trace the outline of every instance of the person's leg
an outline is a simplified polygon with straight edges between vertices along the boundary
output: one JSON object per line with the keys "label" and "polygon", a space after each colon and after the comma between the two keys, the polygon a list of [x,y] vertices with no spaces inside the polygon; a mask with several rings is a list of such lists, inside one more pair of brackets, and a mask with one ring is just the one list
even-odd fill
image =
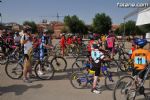
{"label": "person's leg", "polygon": [[94,68],[95,72],[93,83],[92,89],[91,92],[98,94],[102,92],[100,91],[98,91],[96,87],[97,87],[97,84],[98,78],[100,74],[100,66],[99,68],[98,66]]}
{"label": "person's leg", "polygon": [[24,65],[23,74],[23,81],[28,83],[32,83],[31,82],[27,76],[27,74],[30,72],[31,68],[30,70],[31,66],[29,59],[29,57],[26,53],[25,55]]}
{"label": "person's leg", "polygon": [[61,49],[61,51],[63,56],[64,56],[64,52],[65,48],[64,46],[61,46],[62,51]]}
{"label": "person's leg", "polygon": [[23,78],[26,79],[27,79],[27,74],[28,70],[27,67],[27,60],[26,56],[25,56],[23,69]]}

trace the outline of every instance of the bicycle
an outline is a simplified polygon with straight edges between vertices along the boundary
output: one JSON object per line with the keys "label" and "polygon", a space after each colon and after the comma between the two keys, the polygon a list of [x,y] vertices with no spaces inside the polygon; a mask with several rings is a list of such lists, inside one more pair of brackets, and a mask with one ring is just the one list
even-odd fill
{"label": "bicycle", "polygon": [[[31,66],[32,64],[32,71],[34,71],[36,75],[39,79],[46,80],[52,79],[54,75],[55,71],[54,68],[50,62],[49,63],[47,58],[46,57],[42,63],[39,58],[34,58],[34,61],[33,59]],[[16,62],[18,63],[15,63],[8,60],[10,59],[8,59],[5,67],[5,71],[8,77],[10,77],[12,79],[18,79],[22,77],[23,75],[23,63],[24,59],[23,57],[21,58]],[[38,73],[39,69],[42,69],[43,73],[43,75],[42,75]]]}
{"label": "bicycle", "polygon": [[[150,71],[150,63],[145,69],[141,71],[135,76],[128,75],[124,76],[117,81],[119,82],[117,82],[113,92],[113,100],[135,100],[135,99],[137,95],[137,94],[144,95],[145,99],[148,100],[149,100],[148,96],[145,94],[144,89],[145,91],[144,84],[145,82],[148,77],[148,75]],[[138,82],[137,78],[138,80],[139,76],[143,71],[146,71],[143,79],[139,82]],[[118,92],[119,94],[119,95],[117,94]]]}
{"label": "bicycle", "polygon": [[[91,64],[90,60],[89,62],[90,58],[87,57],[87,55],[85,56],[79,56],[77,57],[72,65],[72,73],[76,71],[82,71],[82,67],[83,68],[85,63]],[[105,62],[106,65],[107,63],[107,67],[110,68],[108,69],[114,72],[118,72],[119,70],[119,65],[117,61],[115,60],[111,60],[113,61]],[[108,57],[107,54],[103,54],[107,56],[105,57]]]}
{"label": "bicycle", "polygon": [[[70,78],[70,82],[73,87],[77,89],[81,89],[87,87],[89,83],[91,86],[93,82],[93,77],[95,72],[86,67],[81,71],[77,71],[73,73],[72,74]],[[108,68],[106,63],[104,61],[102,64],[101,70],[101,74],[104,76],[105,80],[105,87],[110,90],[113,90],[114,89],[114,85],[115,85],[117,79],[118,81],[119,77],[119,76],[114,74],[117,74],[108,70],[110,69]],[[99,87],[99,80],[97,84]],[[99,79],[100,81],[100,78]]]}
{"label": "bicycle", "polygon": [[[57,55],[54,49],[48,49],[48,59],[52,65],[53,67],[54,65],[54,70],[57,72],[61,72],[62,70],[62,72],[66,70],[67,64],[67,62],[65,58],[61,56]],[[51,57],[53,58],[50,58]]]}

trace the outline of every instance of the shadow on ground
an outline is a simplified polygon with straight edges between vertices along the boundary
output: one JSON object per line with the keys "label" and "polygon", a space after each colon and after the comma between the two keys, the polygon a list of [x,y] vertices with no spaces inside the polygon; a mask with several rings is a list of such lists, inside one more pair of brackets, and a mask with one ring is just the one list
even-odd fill
{"label": "shadow on ground", "polygon": [[13,85],[4,87],[0,87],[0,95],[2,95],[6,93],[13,92],[16,94],[14,95],[21,95],[26,91],[29,89],[34,89],[41,88],[44,86],[41,84],[36,84],[38,85],[33,85],[29,86],[25,85]]}

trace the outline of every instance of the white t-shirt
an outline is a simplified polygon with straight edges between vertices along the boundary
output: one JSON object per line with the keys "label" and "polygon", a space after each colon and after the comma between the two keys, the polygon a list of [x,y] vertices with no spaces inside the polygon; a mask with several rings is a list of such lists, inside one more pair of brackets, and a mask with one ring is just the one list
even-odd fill
{"label": "white t-shirt", "polygon": [[24,54],[27,54],[30,49],[32,48],[32,42],[30,40],[29,42],[29,37],[28,37],[24,35],[21,37],[21,41],[26,40],[28,40],[24,45]]}

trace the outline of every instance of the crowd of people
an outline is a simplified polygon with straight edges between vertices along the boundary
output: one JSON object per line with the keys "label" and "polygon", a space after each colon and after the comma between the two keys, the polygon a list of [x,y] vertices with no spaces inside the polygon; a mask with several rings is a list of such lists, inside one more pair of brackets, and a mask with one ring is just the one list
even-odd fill
{"label": "crowd of people", "polygon": [[[4,54],[6,57],[8,53],[7,52],[6,47],[10,48],[10,52],[13,48],[12,46],[17,46],[22,52],[24,56],[23,78],[23,81],[29,83],[31,83],[30,77],[34,76],[33,75],[31,69],[32,52],[38,48],[40,52],[39,55],[41,63],[42,62],[46,53],[48,48],[53,48],[52,43],[52,39],[49,35],[48,37],[48,32],[47,30],[43,30],[41,36],[40,36],[33,34],[30,28],[25,28],[22,33],[21,35],[19,32],[15,32],[13,33],[10,31],[3,31],[0,35],[0,42],[1,50]],[[89,37],[89,40],[87,46],[88,57],[92,64],[93,65],[92,70],[94,70],[95,71],[94,78],[91,91],[94,93],[101,93],[101,91],[96,88],[98,78],[100,75],[101,61],[110,61],[114,59],[115,43],[117,42],[117,38],[112,31],[109,31],[108,35],[107,36],[102,34],[101,36],[96,34],[89,34],[88,39]],[[134,64],[133,69],[133,76],[138,74],[141,70],[144,70],[150,60],[150,52],[147,50],[146,50],[143,48],[147,43],[146,39],[135,38],[133,41],[132,47],[129,53],[130,57],[130,59],[132,59]],[[59,44],[61,48],[61,52],[64,57],[64,52],[66,48],[68,45],[77,44],[81,45],[83,43],[83,39],[82,36],[78,35],[70,34],[61,33],[63,34],[60,34],[60,39]],[[111,57],[109,58],[105,57],[105,54],[101,51],[103,50],[109,50],[111,55]],[[144,78],[145,70],[140,76],[138,80],[139,81]],[[42,71],[42,69],[40,69],[38,73],[43,74]]]}

